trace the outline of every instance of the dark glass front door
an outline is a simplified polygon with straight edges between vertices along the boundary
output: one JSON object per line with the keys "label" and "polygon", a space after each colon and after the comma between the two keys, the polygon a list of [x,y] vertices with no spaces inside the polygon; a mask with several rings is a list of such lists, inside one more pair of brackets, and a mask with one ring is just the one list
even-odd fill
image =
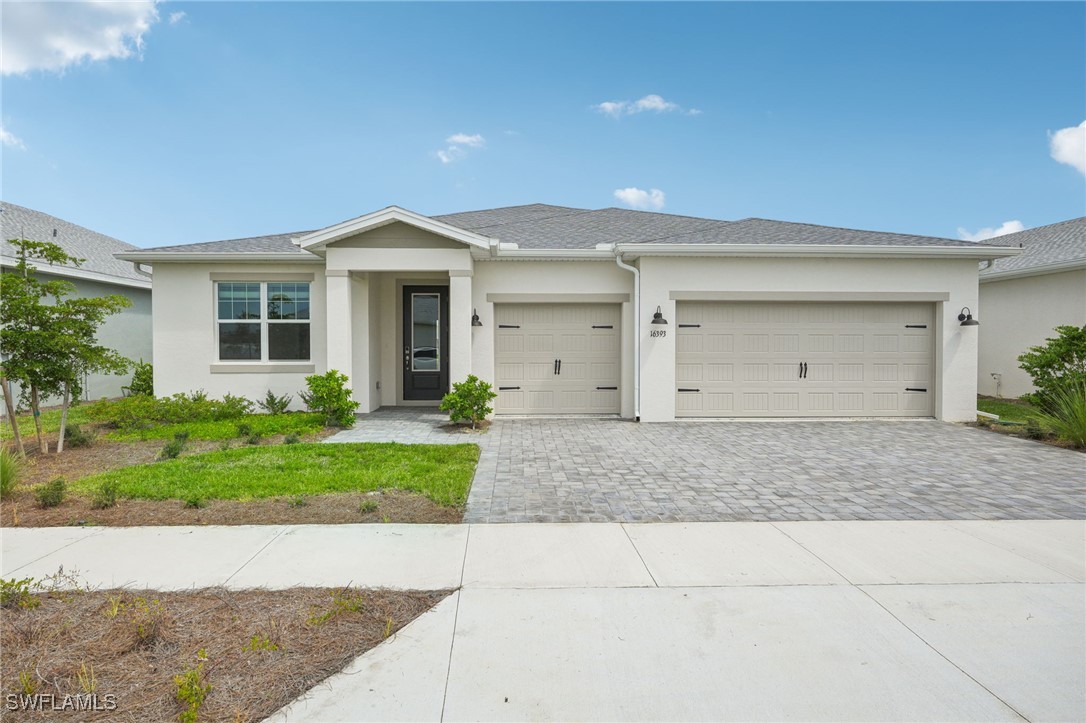
{"label": "dark glass front door", "polygon": [[439,400],[447,393],[449,384],[448,363],[448,286],[404,286],[403,291],[403,399],[408,400]]}

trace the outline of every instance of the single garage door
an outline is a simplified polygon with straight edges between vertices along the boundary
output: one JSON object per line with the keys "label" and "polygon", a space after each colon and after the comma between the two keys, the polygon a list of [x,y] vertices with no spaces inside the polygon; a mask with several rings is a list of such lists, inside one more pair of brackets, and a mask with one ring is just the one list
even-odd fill
{"label": "single garage door", "polygon": [[620,355],[619,350],[620,306],[613,304],[574,304],[538,303],[534,304],[499,304],[495,306],[496,332],[495,344],[497,392],[495,411],[500,414],[607,414],[619,412]]}
{"label": "single garage door", "polygon": [[933,358],[934,305],[917,303],[785,303],[679,302],[677,306],[676,388],[676,415],[681,417],[932,416],[934,393]]}

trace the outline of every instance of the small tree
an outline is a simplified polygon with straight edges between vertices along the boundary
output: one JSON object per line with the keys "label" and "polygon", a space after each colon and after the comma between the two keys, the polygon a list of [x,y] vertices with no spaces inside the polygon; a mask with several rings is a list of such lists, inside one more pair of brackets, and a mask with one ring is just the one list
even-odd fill
{"label": "small tree", "polygon": [[490,402],[497,397],[490,384],[481,380],[474,375],[470,375],[463,381],[452,385],[453,391],[444,396],[440,405],[440,410],[449,412],[451,422],[470,421],[472,429],[476,428],[477,423],[493,412]]}
{"label": "small tree", "polygon": [[1048,409],[1060,391],[1070,385],[1079,385],[1086,384],[1086,326],[1080,327],[1068,325],[1056,327],[1057,336],[1048,338],[1044,345],[1032,347],[1026,352],[1019,356],[1020,367],[1030,375],[1037,392],[1025,396],[1033,403],[1043,408]]}
{"label": "small tree", "polygon": [[[81,395],[83,376],[89,373],[124,373],[131,363],[115,351],[97,343],[97,331],[106,318],[131,304],[127,298],[119,295],[91,298],[72,297],[77,288],[69,282],[59,280],[43,281],[38,279],[31,261],[79,266],[83,260],[69,255],[55,243],[12,239],[19,258],[14,272],[0,275],[0,356],[3,360],[2,374],[5,385],[12,379],[21,386],[21,402],[29,405],[33,416],[39,449],[45,454],[48,450],[43,438],[40,420],[40,402],[43,397],[62,396],[61,427],[57,451],[62,451],[70,400]],[[13,431],[17,430],[17,422],[13,415],[10,420]]]}

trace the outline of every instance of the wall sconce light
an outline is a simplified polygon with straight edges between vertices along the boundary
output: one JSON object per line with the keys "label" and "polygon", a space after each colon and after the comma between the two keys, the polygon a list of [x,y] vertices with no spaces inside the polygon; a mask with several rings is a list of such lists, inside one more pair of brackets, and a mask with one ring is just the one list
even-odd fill
{"label": "wall sconce light", "polygon": [[968,306],[963,308],[957,317],[961,326],[979,326],[979,322],[973,318],[971,311]]}
{"label": "wall sconce light", "polygon": [[656,311],[653,316],[651,324],[658,325],[667,325],[668,323],[666,319],[664,319],[661,308],[662,307],[658,306]]}
{"label": "wall sconce light", "polygon": [[471,320],[471,327],[481,327],[482,325],[480,318],[477,312],[477,309],[473,309],[473,314]]}

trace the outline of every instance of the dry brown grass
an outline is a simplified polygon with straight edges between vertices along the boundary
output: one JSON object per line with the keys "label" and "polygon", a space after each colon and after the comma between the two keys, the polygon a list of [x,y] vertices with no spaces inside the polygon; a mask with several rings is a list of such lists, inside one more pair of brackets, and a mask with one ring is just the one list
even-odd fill
{"label": "dry brown grass", "polygon": [[[204,650],[203,681],[213,686],[199,710],[199,720],[255,721],[263,719],[388,637],[446,596],[450,590],[430,592],[312,588],[232,591],[217,588],[180,592],[112,590],[34,595],[41,603],[34,609],[16,608],[0,609],[0,644],[4,648],[0,676],[5,694],[22,692],[25,680],[39,694],[54,694],[58,705],[65,695],[87,694],[88,671],[92,673],[100,705],[108,694],[115,697],[116,710],[92,712],[50,712],[44,717],[57,720],[174,721],[183,708],[176,698],[178,687],[173,677],[197,666],[199,653]],[[4,711],[4,720],[41,720],[42,713]]]}

